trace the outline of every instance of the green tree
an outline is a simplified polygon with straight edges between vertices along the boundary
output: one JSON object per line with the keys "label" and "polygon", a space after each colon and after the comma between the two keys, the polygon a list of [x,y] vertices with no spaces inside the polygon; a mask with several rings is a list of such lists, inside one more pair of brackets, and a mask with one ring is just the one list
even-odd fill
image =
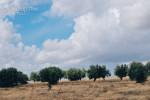
{"label": "green tree", "polygon": [[28,79],[29,80],[27,75],[19,71],[18,74],[18,83],[23,84],[27,84]]}
{"label": "green tree", "polygon": [[111,74],[109,70],[105,68],[107,67],[104,65],[102,65],[100,70],[101,72],[100,73],[100,77],[102,77],[105,81],[105,77],[107,77],[111,76]]}
{"label": "green tree", "polygon": [[51,85],[57,84],[59,80],[63,77],[63,73],[61,69],[56,67],[47,67],[49,68],[45,68],[41,70],[39,74],[42,82],[48,82],[49,90],[51,87]]}
{"label": "green tree", "polygon": [[150,62],[147,62],[145,66],[145,67],[147,71],[148,75],[150,75]]}
{"label": "green tree", "polygon": [[138,83],[142,83],[146,81],[148,76],[148,74],[146,70],[146,69],[142,63],[138,62],[132,62],[130,66],[128,74],[130,79],[133,80],[134,80]]}
{"label": "green tree", "polygon": [[109,71],[110,70],[107,70],[105,65],[100,66],[102,65],[91,65],[89,70],[87,71],[89,79],[94,79],[95,82],[97,78],[101,78],[105,79],[106,76],[110,76],[111,75]]}
{"label": "green tree", "polygon": [[80,80],[86,75],[82,75],[85,74],[79,69],[74,68],[70,68],[67,72],[67,76],[70,81],[73,81]]}
{"label": "green tree", "polygon": [[33,80],[35,82],[36,81],[40,81],[40,75],[36,72],[32,72],[30,76],[30,80]]}
{"label": "green tree", "polygon": [[86,73],[87,71],[83,68],[81,71],[81,78],[82,78],[86,77]]}
{"label": "green tree", "polygon": [[128,66],[126,64],[122,65],[124,64],[120,65],[117,65],[115,69],[115,75],[119,77],[121,81],[123,78],[124,77],[126,77],[128,72]]}
{"label": "green tree", "polygon": [[17,80],[18,74],[17,69],[13,68],[9,68],[7,69],[2,69],[0,72],[0,87],[7,87],[16,86],[17,84]]}
{"label": "green tree", "polygon": [[2,69],[0,72],[0,87],[10,87],[15,86],[19,84],[26,84],[28,79],[27,75],[26,75],[19,71],[15,68],[5,68],[7,69]]}
{"label": "green tree", "polygon": [[63,71],[63,76],[66,80],[67,78],[68,80],[67,71]]}
{"label": "green tree", "polygon": [[99,71],[99,66],[98,65],[94,66],[96,65],[91,65],[89,70],[88,71],[88,75],[89,79],[93,79],[94,77],[94,81],[97,81],[95,80],[101,76],[99,76],[99,72],[98,69]]}

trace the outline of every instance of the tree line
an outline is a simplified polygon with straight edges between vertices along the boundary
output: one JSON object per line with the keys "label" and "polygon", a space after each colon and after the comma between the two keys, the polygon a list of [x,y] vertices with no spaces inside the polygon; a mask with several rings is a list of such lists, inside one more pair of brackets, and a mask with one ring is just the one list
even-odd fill
{"label": "tree line", "polygon": [[[83,68],[83,69],[74,68],[70,68],[70,69],[65,71],[60,69],[61,68],[57,67],[54,66],[41,69],[39,72],[32,72],[30,76],[30,80],[33,80],[35,83],[35,81],[48,82],[48,85],[49,89],[50,89],[52,85],[56,84],[63,78],[72,81],[82,80],[83,78],[87,77],[91,80],[92,78],[94,82],[99,78],[101,78],[104,80],[106,79],[104,78],[111,76],[111,74],[110,72],[105,65],[100,65],[96,64],[98,65],[91,65],[87,70]],[[150,75],[150,62],[144,65],[143,63],[139,62],[133,62],[128,65],[126,64],[117,65],[114,71],[114,75],[118,76],[121,79],[119,80],[123,80],[124,77],[128,76],[130,80],[135,81],[138,83],[142,83],[146,81],[148,76]],[[27,75],[26,75],[20,71],[14,68],[6,68],[8,69],[4,69],[0,70],[0,87],[9,87],[18,85],[23,84],[27,84],[28,79]]]}
{"label": "tree line", "polygon": [[[52,83],[57,84],[60,79],[63,78],[67,79],[71,81],[75,81],[80,80],[83,78],[87,77],[91,80],[92,78],[94,82],[99,78],[103,78],[101,79],[105,80],[105,78],[111,76],[111,74],[109,70],[107,69],[105,65],[100,65],[96,64],[98,65],[91,65],[88,70],[82,69],[72,68],[68,69],[70,70],[64,71],[56,67],[52,67],[46,68],[37,73],[33,72],[31,74],[30,79],[35,81],[39,81],[46,77],[47,77],[46,83],[47,81],[50,87],[51,87]],[[118,76],[121,79],[119,80],[123,80],[123,78],[128,76],[131,81],[136,81],[136,83],[142,83],[146,81],[148,76],[150,75],[150,62],[144,65],[143,63],[139,62],[133,62],[129,64],[130,65],[124,64],[118,65],[116,66],[114,71],[114,75]],[[56,69],[52,71],[55,73],[51,74],[53,73],[49,70],[51,70],[54,69]],[[45,70],[48,72],[43,72],[43,70]],[[59,76],[53,74],[59,74]],[[56,80],[51,80],[54,78]],[[56,82],[51,82],[51,81],[55,81]],[[53,77],[56,76],[58,77]]]}

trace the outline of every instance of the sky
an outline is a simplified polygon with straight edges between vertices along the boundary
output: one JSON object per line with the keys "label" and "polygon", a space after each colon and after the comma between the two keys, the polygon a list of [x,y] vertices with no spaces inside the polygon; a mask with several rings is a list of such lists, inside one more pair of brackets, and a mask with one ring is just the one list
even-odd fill
{"label": "sky", "polygon": [[72,0],[0,0],[0,68],[11,67],[15,67],[22,71],[26,73],[30,73],[32,71],[37,71],[44,67],[51,66],[58,66],[63,69],[66,69],[72,67],[82,68],[83,67],[87,67],[92,64],[103,64],[107,65],[109,69],[113,70],[116,64],[127,63],[134,61],[149,61],[150,57],[150,11],[150,0],[84,0],[76,0],[75,2]]}

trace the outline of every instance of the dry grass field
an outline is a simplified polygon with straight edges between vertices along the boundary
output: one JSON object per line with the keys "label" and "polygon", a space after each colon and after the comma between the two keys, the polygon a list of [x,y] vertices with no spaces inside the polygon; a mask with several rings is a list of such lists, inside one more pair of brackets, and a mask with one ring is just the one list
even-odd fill
{"label": "dry grass field", "polygon": [[14,87],[16,88],[1,88],[0,91],[0,100],[150,100],[150,81],[145,82],[147,83],[141,84],[137,84],[134,82],[132,82],[127,79],[121,81],[117,79],[106,79],[105,81],[101,80],[97,80],[96,82],[84,80],[85,81],[67,82],[60,82],[59,84],[52,87],[52,90],[48,91],[47,85],[43,83],[27,84],[29,85]]}

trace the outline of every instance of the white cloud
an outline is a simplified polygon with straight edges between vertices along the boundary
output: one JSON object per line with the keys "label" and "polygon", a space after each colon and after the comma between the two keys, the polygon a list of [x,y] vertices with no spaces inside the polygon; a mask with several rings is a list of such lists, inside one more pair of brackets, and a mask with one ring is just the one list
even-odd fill
{"label": "white cloud", "polygon": [[0,43],[4,43],[7,42],[8,43],[13,42],[17,42],[21,40],[21,36],[19,34],[15,33],[15,28],[14,30],[13,23],[12,22],[8,22],[10,21],[3,19],[5,20],[1,19],[0,22],[0,31],[1,29],[0,34]]}
{"label": "white cloud", "polygon": [[[20,69],[25,71],[26,72],[30,72],[32,68],[33,69],[38,69],[35,67],[40,66],[35,62],[35,58],[37,54],[37,52],[40,50],[35,46],[27,46],[22,43],[21,39],[21,35],[18,33],[17,33],[15,28],[12,22],[11,22],[4,17],[8,16],[11,16],[16,14],[17,12],[18,11],[25,8],[25,7],[29,7],[32,5],[37,5],[37,2],[41,3],[40,2],[42,1],[38,0],[36,3],[35,0],[34,0],[31,2],[29,2],[29,0],[25,2],[24,0],[0,0],[0,64],[1,68],[4,67],[14,67],[14,66],[19,68]],[[43,1],[44,2],[48,0]]]}
{"label": "white cloud", "polygon": [[0,23],[0,31],[1,29],[0,34],[0,63],[1,67],[5,67],[9,66],[10,67],[14,67],[14,66],[22,70],[25,69],[24,71],[29,73],[30,69],[35,68],[36,70],[36,67],[34,65],[36,64],[34,60],[36,55],[38,51],[38,50],[39,49],[34,46],[26,46],[21,42],[21,38],[20,34],[17,34],[14,28],[12,23],[7,20],[1,20]]}
{"label": "white cloud", "polygon": [[70,0],[53,0],[53,5],[51,11],[52,15],[65,16],[72,16],[75,20],[74,32],[68,40],[56,41],[49,41],[51,40],[46,41],[43,49],[40,54],[39,53],[40,58],[45,58],[41,55],[47,55],[46,60],[42,59],[43,62],[50,62],[54,60],[54,64],[56,63],[65,64],[70,62],[74,64],[76,63],[80,64],[85,63],[108,63],[110,62],[115,63],[124,62],[132,60],[149,60],[150,56],[149,55],[150,46],[149,45],[150,40],[149,29],[150,25],[148,19],[150,17],[149,13],[150,7],[149,8],[150,3],[149,1],[139,0],[132,0],[134,1],[129,0],[125,1],[121,0],[108,0],[110,1],[102,0],[77,0],[75,3]]}
{"label": "white cloud", "polygon": [[[64,40],[47,40],[43,43],[43,47],[39,49],[35,46],[25,46],[22,42],[21,44],[20,36],[16,33],[12,23],[6,20],[2,19],[0,22],[0,31],[1,29],[0,37],[1,41],[8,41],[4,43],[0,42],[0,64],[4,65],[7,64],[24,65],[20,68],[28,70],[38,68],[34,66],[37,66],[47,64],[66,66],[77,66],[77,65],[81,66],[89,64],[100,63],[116,63],[127,62],[133,60],[149,60],[150,58],[149,54],[150,48],[150,37],[149,30],[150,26],[149,22],[150,14],[149,9],[150,11],[150,2],[143,0],[106,0],[77,0],[74,2],[71,0],[54,0],[50,12],[55,16],[59,16],[72,17],[75,23],[74,27],[74,31],[68,39]],[[31,68],[24,66],[32,66]],[[1,1],[3,3],[7,1]],[[12,12],[15,13],[16,11]]]}

